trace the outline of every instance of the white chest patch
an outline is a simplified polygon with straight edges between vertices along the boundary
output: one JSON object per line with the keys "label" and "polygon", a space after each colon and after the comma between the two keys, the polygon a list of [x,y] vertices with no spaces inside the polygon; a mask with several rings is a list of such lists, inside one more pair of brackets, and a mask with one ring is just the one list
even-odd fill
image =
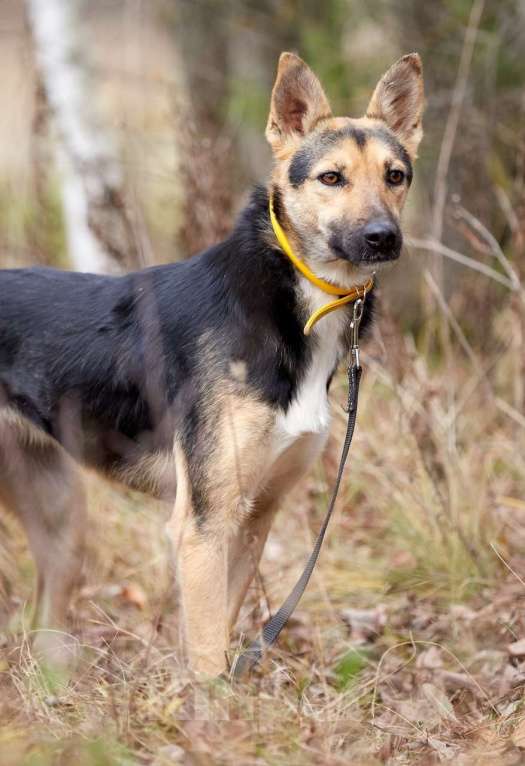
{"label": "white chest patch", "polygon": [[[279,414],[275,426],[275,442],[276,454],[279,454],[303,434],[321,434],[327,432],[330,422],[330,407],[326,389],[329,376],[333,371],[340,356],[340,338],[345,319],[345,312],[337,311],[322,318],[312,331],[315,336],[316,344],[306,371],[294,398],[287,411]],[[329,297],[312,287],[307,297],[312,311],[329,301]]]}

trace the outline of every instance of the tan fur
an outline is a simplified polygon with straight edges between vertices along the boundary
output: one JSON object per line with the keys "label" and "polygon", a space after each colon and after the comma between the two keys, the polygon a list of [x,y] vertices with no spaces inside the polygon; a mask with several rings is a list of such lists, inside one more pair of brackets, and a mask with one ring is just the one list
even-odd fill
{"label": "tan fur", "polygon": [[324,446],[327,434],[305,434],[283,453],[271,466],[254,502],[252,515],[244,521],[237,533],[230,541],[229,547],[228,594],[228,622],[231,629],[234,625],[249,586],[257,570],[267,537],[276,513],[283,498],[306,473]]}
{"label": "tan fur", "polygon": [[[212,460],[212,476],[218,478],[218,486],[212,489],[210,498],[215,516],[200,529],[192,499],[186,459],[181,448],[176,446],[176,469],[178,477],[177,499],[168,530],[175,554],[184,618],[184,642],[191,667],[206,674],[216,674],[224,669],[228,644],[228,635],[236,620],[241,605],[258,566],[272,521],[283,497],[306,472],[322,447],[326,434],[304,435],[274,462],[269,436],[273,416],[258,403],[229,395],[225,397],[222,418],[220,446]],[[234,406],[242,416],[229,423],[228,409]],[[268,426],[259,432],[254,425],[262,417]],[[225,452],[216,463],[217,456],[224,447]]]}
{"label": "tan fur", "polygon": [[[271,180],[281,190],[288,224],[286,231],[293,248],[312,268],[320,276],[343,286],[366,283],[371,271],[365,267],[334,259],[326,244],[332,222],[347,221],[349,226],[362,223],[375,214],[387,211],[395,220],[399,220],[407,195],[407,186],[389,187],[384,182],[385,163],[389,162],[392,168],[404,169],[392,150],[379,140],[370,138],[362,149],[358,147],[355,141],[350,138],[339,142],[312,167],[312,176],[336,168],[351,178],[351,183],[337,191],[319,183],[305,183],[298,189],[292,188],[288,176],[291,157],[275,162]],[[336,130],[351,125],[356,128],[372,128],[381,126],[381,121],[364,117],[359,119],[331,118],[323,121],[310,135],[330,129]]]}
{"label": "tan fur", "polygon": [[305,137],[314,138],[316,133],[352,126],[358,128],[386,126],[393,131],[412,159],[416,158],[418,145],[422,135],[422,119],[424,96],[421,60],[417,54],[408,54],[394,64],[378,82],[364,118],[332,117],[328,101],[317,78],[300,58],[291,54],[282,54],[273,91],[266,135],[272,149],[275,161],[272,176],[272,185],[280,189],[283,203],[283,223],[293,248],[319,276],[346,287],[366,283],[372,270],[361,264],[357,266],[335,259],[327,244],[331,223],[345,220],[354,225],[384,211],[398,220],[406,198],[407,187],[388,187],[384,181],[384,167],[388,160],[396,168],[395,154],[380,141],[368,140],[363,150],[351,139],[336,144],[312,170],[312,177],[330,170],[344,171],[352,181],[347,186],[336,191],[319,183],[305,183],[298,189],[292,188],[288,175],[291,161]]}
{"label": "tan fur", "polygon": [[422,117],[424,106],[424,93],[422,63],[418,54],[412,53],[403,57],[393,65],[380,80],[375,90],[366,112],[367,117],[384,121],[400,140],[413,158],[417,157],[417,149],[423,134],[422,125]]}
{"label": "tan fur", "polygon": [[249,527],[257,538],[259,525],[267,531],[261,535],[253,560],[258,561],[270,522],[267,517],[257,516],[255,508],[257,492],[270,455],[269,442],[274,415],[269,407],[260,402],[243,387],[222,379],[217,385],[208,403],[210,423],[214,413],[219,413],[214,427],[213,447],[204,467],[207,505],[211,510],[200,527],[193,500],[186,458],[180,445],[176,446],[177,497],[169,531],[175,552],[184,619],[184,640],[191,667],[207,674],[215,674],[224,668],[228,641],[229,626],[237,612],[249,581],[253,576],[253,564],[248,563],[248,571],[243,573],[236,560],[247,553],[246,543],[238,544]]}
{"label": "tan fur", "polygon": [[37,589],[33,622],[36,652],[58,664],[69,661],[72,644],[66,629],[67,624],[66,615],[71,592],[79,578],[81,569],[86,515],[83,485],[79,470],[71,457],[53,440],[22,417],[5,407],[0,412],[0,501],[5,508],[13,512],[24,525],[37,568]]}
{"label": "tan fur", "polygon": [[190,666],[197,671],[211,675],[219,674],[225,666],[228,643],[227,608],[227,547],[224,540],[207,534],[198,529],[195,511],[192,505],[192,494],[186,459],[182,449],[178,444],[175,449],[175,457],[178,485],[173,515],[167,529],[172,543],[177,570],[177,580],[181,596],[183,619],[183,637]]}
{"label": "tan fur", "polygon": [[265,135],[276,153],[282,158],[286,156],[301,137],[312,130],[319,121],[332,115],[330,107],[319,80],[306,64],[297,55],[286,52],[280,56],[276,81],[272,92],[270,112]]}
{"label": "tan fur", "polygon": [[157,452],[143,455],[137,461],[115,471],[114,478],[138,490],[158,498],[171,497],[175,494],[176,486],[176,476],[174,456],[171,452]]}
{"label": "tan fur", "polygon": [[8,438],[13,441],[16,446],[20,448],[26,446],[30,447],[35,446],[48,446],[53,447],[57,444],[54,439],[36,426],[11,407],[0,406],[0,439]]}
{"label": "tan fur", "polygon": [[250,514],[261,478],[265,471],[268,459],[271,428],[275,417],[270,408],[252,396],[225,392],[219,398],[220,416],[216,441],[210,463],[207,482],[210,488],[209,501],[211,507],[223,510],[211,518],[209,523],[224,525],[232,531],[236,530],[242,520]]}

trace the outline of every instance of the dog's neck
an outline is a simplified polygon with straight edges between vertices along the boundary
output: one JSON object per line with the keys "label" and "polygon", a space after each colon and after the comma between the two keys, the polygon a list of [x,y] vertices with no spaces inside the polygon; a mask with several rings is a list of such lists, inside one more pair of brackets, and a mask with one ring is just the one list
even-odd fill
{"label": "dog's neck", "polygon": [[[337,359],[345,354],[349,346],[351,307],[345,306],[319,320],[308,337],[304,336],[303,329],[307,320],[315,310],[329,302],[331,296],[312,285],[300,274],[280,248],[271,224],[269,213],[269,191],[261,187],[256,187],[227,241],[212,250],[211,254],[221,270],[220,283],[226,285],[234,304],[238,299],[243,314],[250,326],[250,333],[254,344],[272,345],[278,337],[283,345],[279,353],[286,363],[293,358],[302,364],[309,364],[319,346],[327,346],[337,350]],[[368,294],[362,330],[366,328],[374,295]]]}
{"label": "dog's neck", "polygon": [[279,235],[284,236],[286,244],[312,274],[331,285],[341,288],[341,295],[355,287],[361,287],[368,283],[375,273],[377,266],[362,264],[358,266],[336,257],[320,257],[320,253],[312,252],[311,244],[302,237],[294,226],[278,188],[272,185],[271,189],[266,192],[271,198],[271,203],[274,213],[274,230],[276,224],[281,231],[269,231],[269,242],[272,247],[275,243],[275,239],[279,240]]}
{"label": "dog's neck", "polygon": [[[328,295],[321,289],[307,280],[292,264],[280,247],[270,220],[269,207],[269,199],[272,192],[276,216],[282,218],[285,225],[289,225],[279,194],[257,185],[254,190],[247,205],[240,215],[231,237],[236,245],[235,249],[244,253],[242,273],[247,273],[251,281],[249,289],[252,294],[254,289],[264,289],[264,285],[268,283],[268,274],[272,275],[275,290],[279,291],[281,285],[292,288],[296,298],[295,306],[289,308],[297,313],[302,325],[312,313],[332,300],[333,296]],[[346,289],[368,282],[371,273],[355,274],[349,273],[348,264],[343,262],[326,264],[326,268],[316,263],[316,275]],[[318,338],[327,336],[324,342],[338,343],[340,336],[344,344],[344,330],[350,319],[350,310],[345,307],[334,312],[334,316],[323,317],[314,328],[313,337]],[[291,237],[296,248],[296,239],[292,232]],[[242,279],[242,274],[238,271],[238,277]]]}

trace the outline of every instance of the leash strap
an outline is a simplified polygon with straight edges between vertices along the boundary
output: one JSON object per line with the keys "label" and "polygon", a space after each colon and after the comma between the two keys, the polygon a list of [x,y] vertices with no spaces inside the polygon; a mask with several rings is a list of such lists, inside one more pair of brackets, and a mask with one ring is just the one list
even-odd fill
{"label": "leash strap", "polygon": [[358,338],[359,326],[363,313],[364,299],[358,299],[353,306],[351,361],[347,370],[348,378],[348,402],[347,409],[348,419],[346,433],[339,464],[337,475],[332,494],[324,520],[310,556],[302,573],[294,587],[280,608],[265,625],[259,637],[237,657],[230,674],[232,679],[240,679],[260,661],[264,653],[277,639],[296,608],[308,584],[318,559],[327,528],[333,513],[356,424],[359,387],[362,369],[360,364]]}

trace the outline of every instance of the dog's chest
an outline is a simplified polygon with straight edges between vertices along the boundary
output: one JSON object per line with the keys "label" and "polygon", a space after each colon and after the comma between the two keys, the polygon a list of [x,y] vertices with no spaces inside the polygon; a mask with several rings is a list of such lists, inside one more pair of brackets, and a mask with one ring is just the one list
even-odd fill
{"label": "dog's chest", "polygon": [[344,317],[333,314],[322,319],[316,329],[317,336],[311,359],[287,410],[279,413],[276,420],[274,437],[276,454],[278,455],[296,440],[306,434],[319,435],[327,432],[330,424],[330,408],[327,389],[327,383],[341,356],[341,339]]}

